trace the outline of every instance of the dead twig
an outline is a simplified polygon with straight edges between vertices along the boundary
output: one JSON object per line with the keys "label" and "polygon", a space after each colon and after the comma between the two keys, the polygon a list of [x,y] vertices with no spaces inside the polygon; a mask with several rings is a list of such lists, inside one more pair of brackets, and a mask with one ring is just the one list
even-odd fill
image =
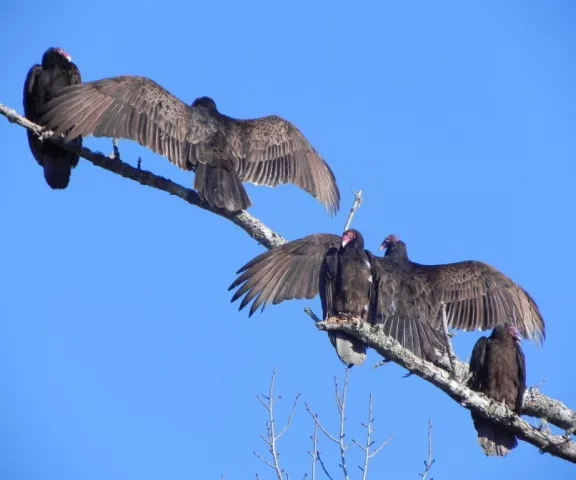
{"label": "dead twig", "polygon": [[[435,459],[432,459],[432,424],[431,419],[429,419],[428,430],[428,453],[427,460],[424,461],[425,468],[424,472],[419,474],[421,476],[422,480],[426,480],[431,468],[435,461]],[[434,479],[429,479],[432,480]]]}
{"label": "dead twig", "polygon": [[274,409],[275,402],[282,397],[274,398],[274,387],[276,372],[274,367],[271,379],[268,396],[264,395],[257,395],[258,400],[268,413],[268,421],[266,422],[267,436],[260,435],[261,439],[267,444],[272,461],[269,461],[265,459],[255,451],[253,453],[258,459],[275,471],[278,480],[283,480],[283,473],[288,480],[288,474],[280,467],[279,454],[277,447],[277,442],[286,432],[291,424],[300,395],[299,393],[295,399],[286,424],[280,433],[276,434],[276,423]]}
{"label": "dead twig", "polygon": [[373,415],[373,400],[372,393],[370,393],[369,398],[368,419],[367,423],[362,423],[362,426],[366,428],[367,432],[366,443],[363,445],[353,439],[353,443],[359,447],[364,453],[364,465],[359,467],[363,474],[362,480],[367,480],[369,461],[373,458],[391,441],[392,437],[390,437],[372,452],[370,450],[375,442],[371,439],[374,432],[373,424],[374,420]]}
{"label": "dead twig", "polygon": [[353,192],[355,198],[345,225],[344,230],[345,231],[349,229],[352,222],[354,216],[361,204],[363,199],[362,196],[362,191],[360,190],[357,192]]}

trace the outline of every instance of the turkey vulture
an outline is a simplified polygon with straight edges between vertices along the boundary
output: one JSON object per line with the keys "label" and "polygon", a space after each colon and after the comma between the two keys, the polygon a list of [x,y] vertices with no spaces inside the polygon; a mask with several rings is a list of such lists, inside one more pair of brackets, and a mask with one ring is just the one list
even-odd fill
{"label": "turkey vulture", "polygon": [[[336,315],[355,316],[361,320],[370,322],[374,319],[383,326],[383,331],[426,360],[434,360],[435,354],[431,346],[442,350],[445,343],[442,335],[417,318],[410,318],[403,312],[379,315],[372,310],[379,308],[376,288],[384,291],[386,282],[382,279],[386,269],[380,264],[388,262],[374,256],[364,248],[363,236],[356,230],[347,230],[342,237],[331,234],[315,234],[290,242],[259,255],[241,268],[237,273],[241,275],[230,285],[229,290],[240,286],[233,296],[232,302],[245,295],[240,304],[240,311],[254,299],[250,308],[249,317],[262,305],[262,311],[268,303],[277,304],[285,300],[311,298],[320,293],[324,320]],[[365,357],[365,347],[363,343],[352,337],[340,332],[330,332],[330,338],[341,360],[350,366],[361,363]]]}
{"label": "turkey vulture", "polygon": [[448,326],[466,331],[479,330],[487,330],[501,324],[510,322],[516,325],[523,337],[532,340],[541,345],[545,337],[545,326],[543,318],[535,302],[529,294],[509,278],[491,266],[479,261],[468,261],[437,265],[424,265],[413,262],[408,258],[406,244],[394,235],[390,235],[381,243],[381,248],[386,250],[385,257],[396,264],[402,275],[405,292],[423,313],[426,320],[433,328],[440,328],[443,320],[442,304],[445,305]]}
{"label": "turkey vulture", "polygon": [[[470,365],[471,376],[468,382],[469,388],[484,394],[497,402],[502,402],[517,414],[521,414],[524,392],[526,388],[526,375],[525,358],[520,345],[520,339],[516,328],[513,324],[497,325],[490,337],[481,337],[475,345],[472,354]],[[478,433],[479,443],[487,456],[505,456],[518,445],[514,434],[482,417],[472,414],[474,425]]]}
{"label": "turkey vulture", "polygon": [[[79,84],[81,80],[80,72],[76,65],[72,63],[70,55],[60,48],[50,48],[44,52],[41,65],[36,64],[31,67],[26,76],[23,93],[23,102],[25,117],[32,122],[43,125],[40,119],[40,108],[54,98],[57,92],[67,86]],[[43,167],[45,180],[52,189],[64,189],[68,186],[72,168],[78,164],[79,156],[64,149],[50,142],[43,142],[32,131],[27,130],[28,143],[31,151],[39,165]],[[73,143],[77,146],[82,147],[82,140],[79,136]]]}
{"label": "turkey vulture", "polygon": [[280,184],[293,183],[313,195],[332,213],[338,211],[340,196],[332,170],[303,135],[292,123],[274,115],[254,119],[240,120],[219,113],[214,100],[208,97],[199,97],[189,106],[149,78],[138,76],[119,76],[85,83],[64,89],[43,110],[42,121],[58,134],[65,133],[68,140],[81,136],[109,137],[131,139],[165,157],[182,169],[195,171],[194,187],[209,205],[234,211],[248,208],[251,204],[242,182],[274,187]]}

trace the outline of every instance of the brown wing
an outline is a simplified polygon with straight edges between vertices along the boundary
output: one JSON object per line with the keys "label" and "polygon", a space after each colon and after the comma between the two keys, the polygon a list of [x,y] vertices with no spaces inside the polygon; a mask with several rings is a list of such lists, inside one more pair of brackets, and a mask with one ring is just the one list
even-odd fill
{"label": "brown wing", "polygon": [[232,303],[245,294],[238,310],[241,310],[254,299],[249,315],[250,317],[262,304],[262,312],[267,304],[277,304],[285,300],[295,299],[312,298],[319,293],[319,276],[324,256],[330,249],[338,246],[340,242],[340,237],[332,234],[314,234],[309,236],[290,242],[259,255],[241,268],[237,273],[241,275],[230,285],[229,290],[241,286],[232,297]]}
{"label": "brown wing", "polygon": [[487,390],[486,356],[486,352],[489,341],[488,337],[482,336],[476,343],[473,349],[470,361],[470,370],[471,376],[468,382],[468,387],[476,391],[483,392]]}
{"label": "brown wing", "polygon": [[428,309],[426,304],[415,289],[417,285],[408,277],[398,270],[396,265],[385,258],[376,257],[369,253],[370,262],[372,266],[373,288],[371,310],[371,324],[380,325],[384,333],[395,339],[404,347],[408,349],[421,358],[433,362],[436,358],[436,349],[440,351],[446,350],[446,339],[442,332],[433,328],[428,322]]}
{"label": "brown wing", "polygon": [[181,168],[189,170],[199,162],[203,163],[212,161],[209,155],[206,159],[204,150],[209,150],[211,140],[219,133],[220,124],[204,109],[191,108],[155,82],[145,77],[131,76],[119,76],[81,84],[63,89],[58,92],[58,96],[42,109],[42,122],[50,129],[60,134],[70,130],[66,135],[66,139],[70,140],[78,136],[93,136],[131,139],[165,157]]}
{"label": "brown wing", "polygon": [[328,165],[299,130],[291,123],[277,116],[269,116],[251,120],[235,120],[235,131],[238,136],[236,142],[242,145],[243,157],[238,173],[241,179],[258,185],[275,186],[282,184],[291,183],[297,185],[317,198],[331,213],[337,212],[339,207],[340,195],[333,172]]}
{"label": "brown wing", "polygon": [[450,327],[467,331],[478,330],[486,330],[508,322],[514,323],[523,336],[541,345],[545,337],[545,327],[544,320],[535,302],[527,292],[498,270],[482,262],[474,261],[463,262],[441,265],[416,265],[415,274],[424,288],[430,310],[430,322],[433,327],[440,328],[442,320],[442,302],[446,304],[447,321]]}
{"label": "brown wing", "polygon": [[23,104],[25,116],[31,121],[35,121],[37,117],[37,113],[42,104],[42,99],[38,97],[35,88],[37,80],[42,71],[41,65],[35,63],[29,70],[25,80],[23,92]]}

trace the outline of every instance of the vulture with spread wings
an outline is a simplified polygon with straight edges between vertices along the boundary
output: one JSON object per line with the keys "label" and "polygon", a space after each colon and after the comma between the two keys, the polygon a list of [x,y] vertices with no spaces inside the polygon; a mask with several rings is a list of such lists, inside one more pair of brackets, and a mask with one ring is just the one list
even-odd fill
{"label": "vulture with spread wings", "polygon": [[[411,312],[410,304],[397,296],[400,290],[396,289],[389,290],[389,282],[384,278],[392,273],[386,270],[387,261],[373,256],[369,251],[365,250],[362,235],[356,230],[347,230],[342,237],[331,234],[315,234],[285,244],[262,254],[250,261],[238,271],[240,275],[228,289],[240,287],[233,296],[232,302],[245,295],[240,304],[240,311],[253,300],[250,310],[250,316],[262,305],[262,311],[267,304],[277,304],[285,300],[306,298],[310,299],[320,294],[324,320],[337,316],[354,317],[362,321],[381,324],[385,333],[419,356],[431,361],[436,357],[435,349],[444,350],[446,345],[444,336]],[[329,336],[341,360],[349,366],[360,364],[365,360],[365,345],[354,338],[340,332],[330,332]],[[382,299],[387,296],[399,308],[395,311],[391,309],[381,313]]]}
{"label": "vulture with spread wings", "polygon": [[[431,265],[424,265],[413,262],[408,258],[406,244],[394,235],[389,235],[380,246],[387,251],[384,258],[393,263],[398,280],[403,289],[400,298],[409,299],[417,305],[422,317],[434,328],[441,328],[445,309],[448,327],[467,331],[492,329],[497,325],[510,322],[516,326],[523,337],[542,345],[545,335],[545,323],[536,303],[526,291],[492,266],[478,261],[467,261],[449,264]],[[379,310],[384,311],[387,307],[383,305]]]}
{"label": "vulture with spread wings", "polygon": [[[490,337],[481,337],[475,345],[472,354],[470,365],[471,376],[468,382],[470,388],[484,394],[497,402],[503,403],[517,414],[521,414],[524,393],[526,388],[526,373],[525,358],[520,345],[520,339],[516,328],[513,324],[497,325]],[[518,445],[514,434],[482,417],[472,414],[474,425],[478,433],[478,441],[487,456],[505,456]]]}
{"label": "vulture with spread wings", "polygon": [[42,123],[58,134],[64,134],[67,140],[88,136],[131,139],[163,156],[182,169],[195,171],[194,187],[205,201],[213,206],[233,211],[249,208],[251,204],[242,182],[273,187],[285,183],[295,184],[316,197],[332,214],[339,209],[340,194],[331,169],[300,131],[291,123],[275,115],[252,119],[235,119],[219,112],[214,101],[208,97],[199,97],[189,106],[149,78],[137,76],[118,76],[72,86],[58,92],[57,96],[43,108]]}
{"label": "vulture with spread wings", "polygon": [[[70,55],[60,48],[49,48],[43,54],[42,63],[33,65],[28,72],[25,80],[23,94],[23,102],[25,117],[32,122],[43,125],[40,119],[40,109],[48,102],[54,98],[59,91],[68,86],[79,84],[82,79],[78,68],[71,60]],[[26,130],[29,146],[32,153],[38,164],[43,167],[45,180],[52,189],[64,189],[68,186],[72,168],[77,166],[79,159],[78,155],[61,148],[50,142],[43,142],[31,130]],[[82,139],[78,138],[73,141],[78,146],[82,147]]]}

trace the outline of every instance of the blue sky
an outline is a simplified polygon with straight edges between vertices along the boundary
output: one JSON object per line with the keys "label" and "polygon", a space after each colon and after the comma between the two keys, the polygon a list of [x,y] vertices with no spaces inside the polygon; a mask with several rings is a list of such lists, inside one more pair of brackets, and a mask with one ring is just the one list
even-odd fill
{"label": "blue sky", "polygon": [[[147,75],[188,103],[201,94],[212,96],[225,114],[246,118],[275,113],[296,123],[332,166],[343,196],[341,213],[332,220],[312,197],[290,185],[272,189],[248,186],[253,213],[290,240],[316,232],[341,232],[352,199],[351,190],[363,189],[365,201],[354,221],[373,252],[390,232],[406,240],[412,259],[426,264],[481,259],[504,271],[533,295],[546,318],[548,339],[541,350],[524,341],[529,385],[545,381],[542,391],[576,408],[576,389],[573,379],[575,232],[574,228],[576,129],[576,9],[570,1],[400,2],[151,2],[4,2],[0,8],[4,49],[0,102],[22,111],[21,91],[27,70],[52,45],[69,51],[86,81],[122,74]],[[0,119],[0,157],[4,162],[0,183],[1,252],[0,293],[0,478],[15,480],[217,479],[274,478],[251,452],[266,453],[260,437],[266,417],[255,396],[267,389],[273,367],[277,368],[277,390],[283,397],[278,413],[282,420],[298,392],[330,427],[336,428],[332,381],[344,371],[327,340],[301,311],[307,304],[320,311],[319,300],[287,302],[249,318],[232,303],[227,289],[239,267],[263,250],[242,231],[225,221],[158,191],[130,182],[81,160],[66,191],[51,192],[28,149],[24,130]],[[395,437],[371,466],[373,478],[417,478],[425,458],[428,417],[434,422],[434,478],[447,480],[521,477],[525,479],[567,478],[575,467],[523,443],[507,459],[488,459],[481,454],[468,412],[416,376],[403,380],[404,371],[394,364],[372,371],[379,357],[372,351],[366,364],[351,371],[347,438],[362,438],[369,391],[373,393],[378,440]],[[292,478],[301,478],[309,468],[308,447],[313,424],[301,405],[279,450]],[[144,167],[190,187],[194,176],[129,141],[120,142],[121,155],[133,164],[141,155]],[[457,354],[467,357],[479,333],[462,333],[454,340]],[[336,478],[336,450],[323,438],[320,447]],[[359,451],[351,446],[349,463],[353,475],[358,478]],[[111,142],[91,138],[84,144],[109,153]]]}

